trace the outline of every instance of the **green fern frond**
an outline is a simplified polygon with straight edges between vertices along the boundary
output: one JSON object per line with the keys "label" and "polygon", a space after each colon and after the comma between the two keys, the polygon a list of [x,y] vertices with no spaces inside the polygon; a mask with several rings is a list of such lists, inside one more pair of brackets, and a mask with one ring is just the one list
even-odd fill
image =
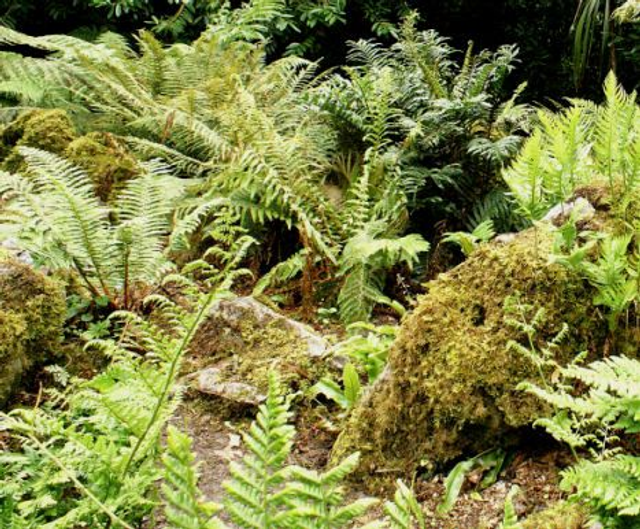
{"label": "green fern frond", "polygon": [[284,463],[292,447],[292,441],[295,431],[288,423],[291,414],[287,400],[282,394],[275,375],[271,375],[269,381],[269,390],[266,402],[260,406],[257,418],[243,438],[250,454],[244,457],[242,463],[232,463],[230,467],[231,479],[224,484],[227,495],[224,504],[227,511],[233,521],[242,527],[269,528],[277,528],[278,510],[282,501],[278,492],[279,486],[285,481]]}
{"label": "green fern frond", "polygon": [[299,467],[288,467],[288,477],[290,481],[282,492],[289,509],[278,519],[282,526],[294,529],[300,528],[317,529],[337,529],[345,527],[364,514],[377,500],[370,498],[363,498],[347,505],[343,505],[344,495],[340,487],[345,478],[356,469],[359,461],[359,454],[355,453],[345,459],[335,467],[322,474]]}
{"label": "green fern frond", "polygon": [[167,450],[163,458],[165,484],[162,487],[165,503],[165,516],[172,529],[222,529],[226,526],[220,521],[211,517],[221,508],[215,504],[204,502],[200,496],[200,492],[197,485],[199,476],[195,463],[195,457],[191,451],[192,440],[186,435],[180,432],[174,426],[169,426],[167,434]]}
{"label": "green fern frond", "polygon": [[521,529],[522,525],[518,521],[518,517],[513,501],[514,497],[519,493],[519,486],[513,486],[510,490],[505,500],[503,519],[498,528],[499,529]]}
{"label": "green fern frond", "polygon": [[394,496],[394,500],[385,502],[384,511],[389,519],[391,529],[414,529],[417,525],[417,529],[425,529],[426,527],[424,515],[413,491],[405,485],[403,481],[399,480],[396,483],[396,491]]}
{"label": "green fern frond", "polygon": [[600,462],[583,461],[563,472],[561,486],[564,491],[576,491],[575,498],[587,501],[610,516],[619,516],[621,521],[629,523],[640,522],[640,458],[629,455],[618,455],[609,460]]}
{"label": "green fern frond", "polygon": [[302,250],[286,260],[276,265],[264,275],[260,279],[256,284],[253,290],[253,296],[260,296],[267,288],[271,288],[280,284],[285,284],[289,282],[295,277],[301,273],[305,265],[307,252]]}

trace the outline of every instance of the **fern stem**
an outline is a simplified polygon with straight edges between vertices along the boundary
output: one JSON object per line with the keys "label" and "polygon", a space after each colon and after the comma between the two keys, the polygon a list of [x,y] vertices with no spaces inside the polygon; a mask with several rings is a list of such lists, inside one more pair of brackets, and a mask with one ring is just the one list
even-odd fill
{"label": "fern stem", "polygon": [[130,253],[127,249],[124,256],[124,267],[123,290],[123,302],[125,309],[129,310],[129,257]]}
{"label": "fern stem", "polygon": [[94,297],[99,298],[101,295],[94,285],[92,284],[83,268],[76,258],[72,256],[72,260],[75,267],[78,272],[85,283],[88,289],[94,296]]}
{"label": "fern stem", "polygon": [[68,469],[64,463],[33,435],[27,434],[28,438],[67,475],[69,479],[73,482],[77,489],[93,502],[94,502],[101,511],[108,516],[111,522],[119,525],[126,529],[135,529],[119,517],[107,506],[88,489],[85,485],[80,482],[72,471]]}
{"label": "fern stem", "polygon": [[152,415],[143,433],[138,439],[128,459],[123,471],[122,476],[126,475],[143,443],[156,422],[168,395],[174,380],[179,363],[199,324],[205,312],[209,306],[217,290],[212,290],[207,296],[201,306],[193,322],[190,326],[172,360],[170,365],[168,374],[157,402],[153,410]]}

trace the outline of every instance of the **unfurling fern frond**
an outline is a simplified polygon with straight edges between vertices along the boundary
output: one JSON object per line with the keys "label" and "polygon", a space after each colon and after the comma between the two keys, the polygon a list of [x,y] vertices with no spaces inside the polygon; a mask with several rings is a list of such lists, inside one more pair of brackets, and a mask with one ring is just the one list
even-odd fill
{"label": "unfurling fern frond", "polygon": [[221,508],[214,504],[203,501],[197,483],[199,478],[194,456],[191,450],[192,440],[173,426],[169,426],[167,434],[167,448],[163,459],[165,483],[162,487],[165,506],[165,516],[169,525],[170,529],[223,529],[225,524],[211,517]]}

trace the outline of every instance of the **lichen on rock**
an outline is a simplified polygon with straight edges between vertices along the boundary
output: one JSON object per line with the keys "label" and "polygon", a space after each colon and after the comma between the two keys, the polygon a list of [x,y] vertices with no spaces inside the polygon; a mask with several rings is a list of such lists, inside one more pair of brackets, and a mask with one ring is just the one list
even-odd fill
{"label": "lichen on rock", "polygon": [[526,426],[546,411],[537,398],[516,389],[523,380],[540,381],[533,364],[523,355],[507,347],[512,340],[525,344],[524,333],[509,325],[504,303],[518,293],[529,306],[544,309],[546,316],[536,336],[539,346],[553,338],[566,322],[570,330],[556,351],[559,363],[566,362],[585,349],[594,357],[601,353],[608,336],[607,324],[593,303],[593,290],[578,274],[548,260],[554,237],[553,227],[543,225],[522,233],[506,244],[483,245],[464,263],[430,282],[416,309],[405,321],[390,354],[387,370],[356,407],[333,450],[335,461],[354,451],[361,451],[361,472],[371,475],[411,474],[421,463],[436,467],[465,453],[475,454],[518,436],[518,429]]}
{"label": "lichen on rock", "polygon": [[63,290],[57,282],[24,264],[9,258],[0,258],[0,405],[4,404],[21,382],[23,374],[34,365],[44,362],[54,354],[59,346],[65,314],[65,302]]}

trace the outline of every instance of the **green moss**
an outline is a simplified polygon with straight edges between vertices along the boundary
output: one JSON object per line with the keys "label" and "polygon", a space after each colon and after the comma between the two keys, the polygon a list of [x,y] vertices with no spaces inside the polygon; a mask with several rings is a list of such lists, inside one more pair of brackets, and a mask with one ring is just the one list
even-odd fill
{"label": "green moss", "polygon": [[65,303],[62,288],[54,281],[26,265],[4,258],[0,263],[0,405],[4,403],[20,381],[21,374],[33,365],[45,361],[58,347],[61,335],[65,312]]}
{"label": "green moss", "polygon": [[203,325],[191,345],[195,367],[203,367],[215,364],[221,366],[221,377],[230,381],[244,382],[254,386],[265,393],[268,388],[268,373],[273,370],[278,372],[283,383],[288,385],[291,390],[307,389],[325,373],[326,366],[323,360],[311,356],[301,338],[290,329],[286,328],[285,320],[276,319],[265,324],[256,320],[255,314],[248,310],[243,315],[231,321],[225,318],[211,317]]}
{"label": "green moss", "polygon": [[4,159],[2,164],[4,169],[11,172],[18,172],[22,167],[23,160],[15,147],[27,146],[44,150],[57,154],[62,154],[67,147],[76,137],[75,129],[68,115],[62,110],[39,109],[24,112],[2,130],[0,138],[0,155]]}
{"label": "green moss", "polygon": [[582,350],[589,350],[593,357],[600,353],[609,339],[606,323],[592,303],[593,292],[582,278],[560,266],[548,264],[547,257],[551,249],[553,234],[539,228],[523,233],[507,244],[494,243],[480,248],[463,264],[428,284],[428,293],[422,297],[416,310],[405,321],[390,354],[389,368],[382,379],[356,409],[334,447],[333,457],[337,460],[354,451],[362,452],[362,470],[368,473],[409,474],[424,460],[435,466],[466,453],[473,454],[517,438],[518,429],[529,424],[545,410],[536,398],[517,390],[516,386],[525,379],[540,382],[534,366],[523,356],[506,348],[510,340],[524,341],[522,334],[506,323],[505,300],[518,291],[527,303],[545,309],[548,316],[537,334],[541,343],[552,339],[565,321],[570,327],[569,335],[558,350],[558,360],[563,363]]}
{"label": "green moss", "polygon": [[86,171],[94,183],[97,195],[104,201],[109,201],[122,187],[127,181],[137,176],[141,172],[137,162],[123,143],[114,136],[108,133],[93,132],[76,139],[67,146],[65,154],[68,159]]}
{"label": "green moss", "polygon": [[565,501],[561,501],[553,505],[549,508],[529,516],[526,520],[522,522],[522,529],[581,529],[585,527],[588,521],[588,513],[583,506]]}

